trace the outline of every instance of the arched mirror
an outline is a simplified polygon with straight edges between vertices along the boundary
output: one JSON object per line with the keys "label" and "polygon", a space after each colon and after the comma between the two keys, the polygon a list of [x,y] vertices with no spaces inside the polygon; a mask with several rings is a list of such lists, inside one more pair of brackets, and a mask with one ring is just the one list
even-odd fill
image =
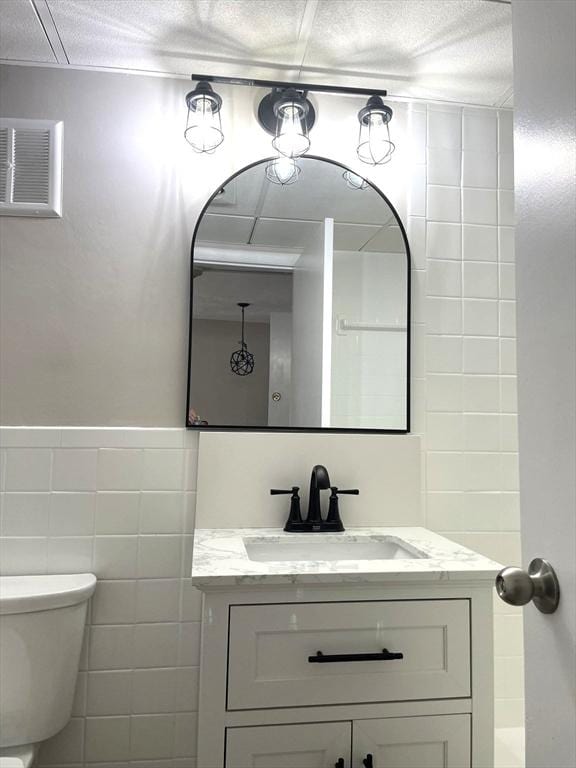
{"label": "arched mirror", "polygon": [[247,167],[228,180],[211,198],[198,221],[192,245],[188,426],[207,429],[308,430],[405,432],[409,430],[409,336],[410,255],[403,225],[386,196],[371,184],[339,164],[308,155],[295,161],[263,161]]}

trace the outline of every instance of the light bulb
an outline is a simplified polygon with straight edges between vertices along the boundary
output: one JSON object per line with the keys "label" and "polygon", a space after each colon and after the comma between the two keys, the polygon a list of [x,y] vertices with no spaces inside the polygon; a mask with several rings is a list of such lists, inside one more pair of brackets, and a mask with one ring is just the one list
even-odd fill
{"label": "light bulb", "polygon": [[279,107],[278,112],[278,125],[277,134],[272,143],[274,147],[278,152],[286,157],[291,158],[297,157],[305,153],[308,149],[310,145],[310,141],[306,133],[304,114],[300,105],[290,102]]}
{"label": "light bulb", "polygon": [[269,162],[266,166],[266,178],[273,183],[281,185],[287,185],[292,184],[297,180],[300,173],[300,169],[294,159],[289,157],[280,156]]}

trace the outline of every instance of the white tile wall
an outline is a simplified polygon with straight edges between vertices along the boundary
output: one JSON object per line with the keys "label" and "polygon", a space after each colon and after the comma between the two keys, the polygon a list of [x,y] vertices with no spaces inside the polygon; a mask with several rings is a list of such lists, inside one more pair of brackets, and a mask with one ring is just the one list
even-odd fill
{"label": "white tile wall", "polygon": [[46,429],[2,428],[0,438],[6,481],[0,516],[1,573],[5,574],[84,571],[94,571],[100,579],[92,602],[72,721],[61,733],[42,747],[39,765],[158,766],[189,768],[194,765],[200,643],[201,596],[189,582],[197,457],[197,436],[182,430]]}
{"label": "white tile wall", "polygon": [[[190,583],[191,534],[194,526],[197,453],[196,436],[177,429],[4,428],[0,440],[0,488],[3,492],[0,522],[0,559],[3,573],[94,570],[100,579],[91,607],[86,644],[72,722],[42,749],[41,766],[162,766],[192,768],[195,756],[201,597]],[[505,563],[520,563],[516,423],[515,314],[512,171],[512,126],[510,112],[418,106],[411,121],[415,168],[408,222],[413,255],[414,312],[418,342],[414,347],[412,425],[423,441],[423,504],[427,526]],[[497,600],[495,633],[497,662],[496,719],[500,727],[521,725],[523,716],[521,613]]]}
{"label": "white tile wall", "polygon": [[[423,368],[413,368],[413,386],[426,407],[414,421],[414,431],[422,435],[424,451],[424,506],[427,526],[507,564],[520,562],[517,463],[513,177],[512,112],[427,105],[426,141],[422,131],[413,134],[414,165],[427,179],[426,209],[407,209],[412,223],[418,216],[420,232],[425,226],[425,243],[418,241],[419,252],[427,255],[413,263],[419,284],[426,285],[426,301],[416,309],[418,322],[425,328]],[[522,645],[521,615],[499,601],[496,607],[496,723],[504,728],[523,724]],[[414,293],[414,303],[420,304],[420,293]]]}

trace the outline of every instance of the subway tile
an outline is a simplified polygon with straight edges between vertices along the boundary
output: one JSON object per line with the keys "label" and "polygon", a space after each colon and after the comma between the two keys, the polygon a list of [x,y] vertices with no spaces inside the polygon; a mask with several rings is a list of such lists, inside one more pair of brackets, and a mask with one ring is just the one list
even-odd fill
{"label": "subway tile", "polygon": [[498,153],[513,153],[513,114],[512,110],[498,110]]}
{"label": "subway tile", "polygon": [[137,534],[139,525],[140,494],[136,492],[98,492],[96,498],[95,534]]}
{"label": "subway tile", "polygon": [[[411,377],[422,378],[425,373],[425,350],[427,337],[425,324],[421,323],[411,323]],[[383,378],[378,373],[378,383],[375,382],[375,391],[382,390]],[[188,531],[189,533],[194,531]]]}
{"label": "subway tile", "polygon": [[500,522],[502,511],[501,494],[493,491],[485,491],[481,492],[467,491],[463,496],[463,506],[464,516],[467,522],[466,529],[469,531],[493,531],[501,529]]}
{"label": "subway tile", "polygon": [[499,248],[499,261],[502,263],[513,263],[515,260],[515,244],[514,227],[498,226]]}
{"label": "subway tile", "polygon": [[513,152],[501,152],[498,156],[498,187],[501,189],[510,190],[514,190],[514,157]]}
{"label": "subway tile", "polygon": [[61,440],[61,429],[53,427],[12,427],[6,426],[0,428],[0,445],[3,448],[46,448],[59,447]]}
{"label": "subway tile", "polygon": [[153,715],[135,716],[131,718],[131,756],[132,760],[172,757],[174,745],[174,733],[175,715]]}
{"label": "subway tile", "polygon": [[140,623],[161,622],[172,622],[178,620],[180,611],[180,579],[163,579],[159,580],[147,579],[142,579],[137,582],[136,609],[136,621]]}
{"label": "subway tile", "polygon": [[182,430],[183,434],[183,444],[185,449],[192,450],[198,452],[199,446],[199,436],[200,434],[197,430],[187,429]]}
{"label": "subway tile", "polygon": [[463,471],[463,487],[465,490],[478,491],[484,491],[499,490],[501,487],[501,465],[499,453],[475,453],[469,452],[464,454]]}
{"label": "subway tile", "polygon": [[408,216],[407,236],[410,246],[410,250],[412,265],[415,269],[424,269],[426,266],[426,219],[422,216]]}
{"label": "subway tile", "polygon": [[498,182],[498,157],[496,152],[487,152],[480,150],[464,151],[462,159],[462,186],[467,187],[496,189]]}
{"label": "subway tile", "polygon": [[461,192],[459,187],[435,186],[429,185],[427,193],[427,218],[432,221],[458,223],[461,219]]}
{"label": "subway tile", "polygon": [[462,229],[460,224],[429,221],[427,224],[426,254],[428,259],[459,260],[462,258]]}
{"label": "subway tile", "polygon": [[86,427],[62,429],[61,447],[82,448],[183,448],[187,430],[183,428],[167,428],[111,427],[107,428],[97,427],[92,428]]}
{"label": "subway tile", "polygon": [[134,627],[134,640],[133,663],[134,668],[175,667],[178,663],[178,646],[180,625],[176,623],[158,623],[156,624],[139,624]]}
{"label": "subway tile", "polygon": [[177,678],[182,675],[182,670],[175,668],[167,669],[142,669],[134,670],[132,690],[132,710],[134,714],[151,714],[175,712]]}
{"label": "subway tile", "polygon": [[67,536],[65,537],[52,537],[48,538],[47,566],[50,573],[81,573],[90,572],[93,567],[93,536],[73,537]]}
{"label": "subway tile", "polygon": [[515,265],[513,264],[504,263],[499,265],[500,293],[500,298],[505,299],[512,300],[516,299],[515,272]]}
{"label": "subway tile", "polygon": [[193,535],[184,535],[182,538],[182,556],[181,571],[180,575],[183,577],[190,575],[192,571],[192,565],[193,545],[194,539]]}
{"label": "subway tile", "polygon": [[498,224],[505,226],[513,226],[515,223],[514,200],[514,193],[509,190],[499,190],[498,195]]}
{"label": "subway tile", "polygon": [[184,468],[184,453],[180,450],[144,450],[144,470],[142,490],[183,490]]}
{"label": "subway tile", "polygon": [[105,581],[99,580],[93,600],[92,613],[92,624],[130,624],[134,622],[136,610],[136,581]]}
{"label": "subway tile", "polygon": [[463,296],[466,298],[473,298],[498,299],[498,265],[490,263],[470,262],[465,262],[463,266]]}
{"label": "subway tile", "polygon": [[515,301],[499,301],[499,335],[505,337],[516,337],[516,305]]}
{"label": "subway tile", "polygon": [[[498,725],[498,728],[525,728],[525,723],[524,697],[515,699],[505,699],[495,698],[495,721]],[[511,765],[510,768],[523,768],[524,763],[518,761],[517,765]]]}
{"label": "subway tile", "polygon": [[21,538],[0,538],[0,575],[33,575],[46,573],[47,565],[47,539],[42,537],[34,538],[29,537]]}
{"label": "subway tile", "polygon": [[411,167],[409,183],[408,198],[408,208],[410,216],[426,216],[426,166],[422,165],[415,165]]}
{"label": "subway tile", "polygon": [[524,696],[524,664],[522,656],[513,656],[511,657],[499,657],[495,658],[495,683],[494,692],[496,697],[501,699],[510,698],[515,699]]}
{"label": "subway tile", "polygon": [[464,337],[464,373],[469,374],[497,374],[499,371],[499,340],[496,338]]}
{"label": "subway tile", "polygon": [[93,449],[54,449],[54,461],[52,473],[52,485],[54,490],[61,491],[95,491],[97,478],[97,451]]}
{"label": "subway tile", "polygon": [[463,377],[463,406],[465,412],[490,412],[495,413],[499,412],[500,404],[500,393],[499,380],[497,376],[474,375],[467,375]]}
{"label": "subway tile", "polygon": [[460,299],[452,298],[448,298],[428,297],[426,301],[427,329],[428,333],[433,334],[444,334],[459,335],[462,331],[462,303]]}
{"label": "subway tile", "polygon": [[25,537],[29,536],[36,537],[43,537],[47,535],[49,530],[49,507],[50,493],[19,493],[15,492],[5,494],[0,515],[0,535],[5,536]]}
{"label": "subway tile", "polygon": [[190,534],[194,533],[195,525],[196,503],[197,496],[195,492],[188,492],[185,494],[184,507],[183,532]]}
{"label": "subway tile", "polygon": [[504,491],[519,491],[519,478],[518,453],[502,453],[500,456],[502,483],[500,488]]}
{"label": "subway tile", "polygon": [[430,148],[428,152],[428,167],[427,182],[431,185],[437,185],[456,186],[460,187],[461,183],[461,152],[457,150],[434,148]]}
{"label": "subway tile", "polygon": [[194,621],[199,621],[202,616],[202,592],[194,586],[189,578],[185,578],[181,580],[182,586],[182,602],[179,616],[181,622]]}
{"label": "subway tile", "polygon": [[199,685],[199,666],[184,667],[177,670],[176,685],[175,711],[179,712],[198,711]]}
{"label": "subway tile", "polygon": [[496,191],[470,188],[464,188],[462,191],[462,220],[465,224],[498,225],[498,212],[497,195]]}
{"label": "subway tile", "polygon": [[138,566],[137,578],[161,578],[180,577],[182,544],[182,536],[158,535],[156,536],[139,536]]}
{"label": "subway tile", "polygon": [[495,643],[494,650],[496,656],[516,656],[520,657],[523,653],[523,623],[522,616],[499,616],[495,622],[494,627],[494,637]]}
{"label": "subway tile", "polygon": [[198,666],[200,662],[201,634],[202,625],[199,620],[194,622],[184,622],[177,625],[179,631],[178,648],[178,666]]}
{"label": "subway tile", "polygon": [[511,531],[520,532],[520,497],[516,490],[511,492],[505,492],[500,494],[501,498],[501,503],[500,530],[507,531]]}
{"label": "subway tile", "polygon": [[72,717],[84,717],[86,713],[86,702],[87,680],[87,673],[84,671],[79,671],[77,676],[72,711]]}
{"label": "subway tile", "polygon": [[498,257],[498,228],[493,226],[488,226],[467,224],[463,226],[463,258],[467,261],[485,261],[496,262]]}
{"label": "subway tile", "polygon": [[464,433],[463,426],[463,417],[461,413],[444,413],[440,412],[434,413],[430,412],[427,416],[426,445],[426,450],[433,450],[460,451],[463,447],[463,437]]}
{"label": "subway tile", "polygon": [[465,441],[465,449],[468,451],[496,451],[500,450],[500,416],[496,414],[465,414],[464,419]]}
{"label": "subway tile", "polygon": [[133,625],[101,626],[91,626],[90,633],[89,656],[89,669],[96,670],[130,669],[134,664],[134,629]]}
{"label": "subway tile", "polygon": [[461,410],[462,404],[462,378],[460,375],[440,374],[429,374],[426,380],[426,407],[429,412],[457,412]]}
{"label": "subway tile", "polygon": [[184,501],[184,495],[180,492],[144,492],[141,497],[140,520],[140,532],[144,534],[159,534],[180,533],[182,529],[182,524]]}
{"label": "subway tile", "polygon": [[409,135],[411,139],[410,146],[410,151],[411,161],[415,164],[426,164],[427,122],[427,117],[426,112],[420,112],[410,109],[408,116]]}
{"label": "subway tile", "polygon": [[463,464],[463,455],[460,453],[438,453],[430,451],[427,454],[426,475],[427,489],[433,491],[455,491],[462,490]]}
{"label": "subway tile", "polygon": [[128,760],[130,756],[130,717],[87,717],[86,722],[85,762],[114,762]]}
{"label": "subway tile", "polygon": [[463,330],[464,334],[481,336],[497,336],[499,328],[499,309],[497,300],[475,299],[463,299]]}
{"label": "subway tile", "polygon": [[83,757],[84,735],[84,720],[81,718],[72,718],[62,730],[48,741],[42,742],[40,749],[39,760],[40,765],[60,766],[77,763],[82,763]]}
{"label": "subway tile", "polygon": [[461,266],[459,262],[453,261],[442,261],[430,260],[428,264],[427,275],[427,293],[429,296],[450,297],[459,297],[461,294],[462,281],[461,276]]}
{"label": "subway tile", "polygon": [[143,451],[139,449],[100,449],[98,453],[98,490],[139,490],[142,483]]}
{"label": "subway tile", "polygon": [[464,494],[458,491],[446,492],[431,492],[427,493],[426,518],[426,527],[438,532],[443,531],[461,530],[463,527],[467,527],[464,513],[463,502]]}
{"label": "subway tile", "polygon": [[440,110],[436,108],[429,108],[428,113],[428,130],[427,143],[429,148],[436,148],[460,151],[462,147],[462,119],[460,110]]}
{"label": "subway tile", "polygon": [[51,494],[50,505],[50,536],[91,536],[94,531],[94,521],[96,498],[94,493],[56,492]]}
{"label": "subway tile", "polygon": [[52,451],[47,449],[23,448],[10,448],[6,450],[5,479],[5,491],[50,491],[51,481]]}
{"label": "subway tile", "polygon": [[513,375],[517,373],[516,350],[516,340],[513,338],[500,338],[500,373],[508,375]]}
{"label": "subway tile", "polygon": [[87,716],[104,715],[108,716],[130,714],[131,708],[131,693],[132,671],[94,671],[88,673],[87,706]]}
{"label": "subway tile", "polygon": [[[177,714],[175,720],[175,734],[174,753],[176,757],[186,757],[195,755],[197,748],[197,729],[198,725],[196,713],[189,713],[185,714]],[[175,768],[185,768],[184,766],[175,761]],[[187,768],[194,768],[191,764]]]}
{"label": "subway tile", "polygon": [[463,342],[462,337],[456,336],[428,335],[426,342],[426,368],[429,373],[458,373],[462,372],[463,357]]}
{"label": "subway tile", "polygon": [[465,109],[463,111],[463,148],[464,152],[471,151],[482,151],[496,153],[497,149],[497,116],[495,112],[487,110],[473,109]]}
{"label": "subway tile", "polygon": [[501,403],[501,411],[504,413],[516,413],[518,409],[517,398],[517,380],[516,376],[501,376],[500,379]]}
{"label": "subway tile", "polygon": [[138,540],[136,536],[96,536],[94,544],[94,568],[99,579],[130,579],[136,577],[137,567],[137,544]]}
{"label": "subway tile", "polygon": [[3,448],[0,448],[0,492],[4,492],[6,483],[6,466],[7,450]]}
{"label": "subway tile", "polygon": [[501,430],[501,441],[500,450],[507,452],[518,452],[518,418],[516,414],[503,414],[500,416]]}

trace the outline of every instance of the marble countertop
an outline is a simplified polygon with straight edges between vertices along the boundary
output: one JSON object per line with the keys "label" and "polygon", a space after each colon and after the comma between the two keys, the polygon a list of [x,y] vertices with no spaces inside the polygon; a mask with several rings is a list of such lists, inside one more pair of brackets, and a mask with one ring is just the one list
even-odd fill
{"label": "marble countertop", "polygon": [[[501,565],[473,551],[459,545],[433,532],[421,527],[388,527],[384,528],[351,528],[342,533],[285,533],[278,529],[249,528],[241,529],[199,529],[195,530],[192,564],[192,582],[198,587],[212,588],[234,586],[261,585],[378,583],[409,581],[493,581]],[[366,537],[378,538],[385,537],[400,540],[419,553],[418,557],[405,559],[256,561],[249,558],[244,542],[247,537],[253,542],[266,542],[329,541],[348,542],[363,541]]]}

